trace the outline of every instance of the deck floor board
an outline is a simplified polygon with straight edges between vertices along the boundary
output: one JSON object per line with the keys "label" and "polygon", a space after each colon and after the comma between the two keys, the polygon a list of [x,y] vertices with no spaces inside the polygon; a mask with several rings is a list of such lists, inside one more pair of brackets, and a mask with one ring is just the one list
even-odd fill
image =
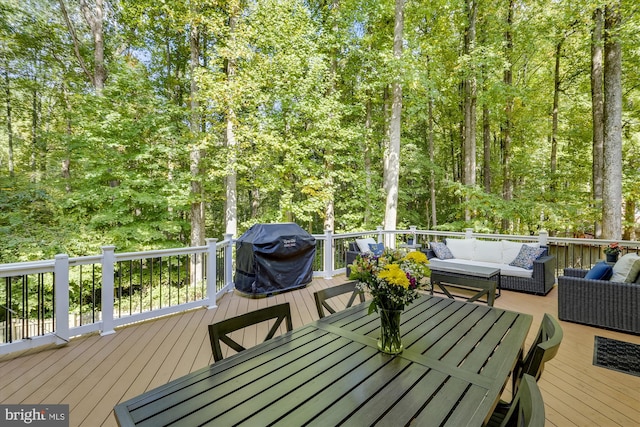
{"label": "deck floor board", "polygon": [[[112,408],[117,404],[203,367],[213,362],[206,325],[231,316],[266,306],[287,302],[291,303],[293,326],[299,327],[318,318],[313,297],[313,291],[342,283],[345,276],[338,276],[333,279],[316,278],[308,287],[263,298],[247,298],[235,292],[220,297],[217,308],[204,308],[120,328],[114,334],[102,337],[97,334],[75,339],[63,347],[49,347],[0,358],[0,404],[44,404],[65,403],[70,405],[70,426],[117,426]],[[556,358],[549,362],[539,382],[545,402],[547,426],[617,426],[640,425],[640,378],[598,367],[592,366],[594,337],[598,335],[640,344],[640,337],[561,321],[565,337]],[[557,317],[557,289],[544,297],[506,291],[495,302],[496,307],[533,314],[534,320],[526,342],[527,347],[532,343],[544,313],[548,312]],[[244,345],[250,345],[262,341],[267,326],[260,326],[243,334]],[[505,397],[510,393],[507,386]]]}

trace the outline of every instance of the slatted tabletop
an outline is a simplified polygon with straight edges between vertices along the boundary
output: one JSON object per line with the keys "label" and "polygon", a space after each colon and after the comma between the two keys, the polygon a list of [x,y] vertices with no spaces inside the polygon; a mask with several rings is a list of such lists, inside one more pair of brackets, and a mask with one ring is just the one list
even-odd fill
{"label": "slatted tabletop", "polygon": [[237,354],[116,406],[115,413],[120,426],[203,425],[318,425],[407,425],[481,425],[491,413],[515,364],[531,324],[532,316],[433,296],[423,296],[406,308],[402,315],[401,331],[405,349],[400,355],[391,356],[378,352],[376,340],[379,329],[379,318],[375,314],[367,315],[368,303],[352,307]]}

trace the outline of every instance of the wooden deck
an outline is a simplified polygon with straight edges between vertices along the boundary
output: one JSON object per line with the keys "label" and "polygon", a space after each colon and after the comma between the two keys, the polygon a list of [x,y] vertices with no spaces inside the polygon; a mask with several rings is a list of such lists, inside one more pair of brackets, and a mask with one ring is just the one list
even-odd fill
{"label": "wooden deck", "polygon": [[[265,306],[288,301],[292,304],[293,325],[297,327],[317,319],[313,291],[343,282],[344,275],[331,280],[316,279],[306,288],[266,298],[252,299],[231,293],[221,298],[216,309],[199,309],[119,329],[116,334],[103,337],[96,335],[73,340],[66,346],[4,357],[0,361],[0,404],[70,404],[70,426],[116,426],[112,408],[117,404],[209,364],[213,363],[206,325],[221,319]],[[640,344],[640,337],[561,321],[564,331],[564,339],[556,358],[549,362],[539,383],[545,401],[547,426],[625,426],[640,425],[640,377],[592,366],[594,337],[598,335]],[[527,340],[528,347],[533,340],[545,311],[557,317],[557,293],[555,289],[545,297],[503,291],[494,306],[532,314],[534,321]],[[257,333],[245,332],[244,340],[247,345],[255,344]]]}

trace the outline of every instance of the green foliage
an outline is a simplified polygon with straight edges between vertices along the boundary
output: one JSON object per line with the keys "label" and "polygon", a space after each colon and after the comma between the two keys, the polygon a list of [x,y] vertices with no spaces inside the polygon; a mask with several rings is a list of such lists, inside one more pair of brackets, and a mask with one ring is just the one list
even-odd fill
{"label": "green foliage", "polygon": [[[0,77],[3,83],[0,136],[0,225],[2,262],[49,258],[62,251],[76,256],[99,252],[100,246],[114,244],[119,251],[188,245],[191,202],[205,200],[207,236],[220,236],[225,230],[226,177],[236,172],[239,234],[256,222],[296,221],[316,234],[323,231],[328,207],[333,206],[336,232],[372,229],[383,222],[386,198],[381,186],[390,115],[390,81],[400,70],[403,84],[402,138],[398,226],[431,227],[431,175],[435,178],[436,208],[439,228],[453,230],[503,231],[505,218],[511,221],[510,233],[534,233],[542,227],[553,233],[581,233],[591,230],[602,209],[591,200],[591,110],[590,85],[591,1],[517,4],[511,29],[513,52],[505,50],[506,3],[479,3],[476,44],[468,55],[461,53],[467,20],[462,2],[408,2],[405,6],[404,56],[399,62],[392,58],[394,2],[350,0],[335,3],[273,0],[238,3],[151,1],[110,2],[105,23],[107,79],[104,91],[96,94],[79,65],[72,40],[56,2],[4,0],[0,5]],[[623,48],[623,200],[639,206],[640,115],[635,107],[640,101],[638,14],[623,1],[620,38]],[[471,76],[477,79],[477,184],[470,188],[463,186],[461,81]],[[553,105],[555,52],[561,45],[557,171],[551,175],[551,112]],[[514,199],[503,200],[505,105],[513,98],[509,167]],[[78,10],[71,7],[70,16],[76,27],[81,58],[92,68],[93,39]],[[202,152],[202,194],[191,194],[190,154],[195,144]],[[486,106],[490,155],[488,172],[481,168],[484,159],[482,118]],[[197,138],[191,131],[191,98],[199,103],[201,121]],[[190,35],[198,33],[199,66],[190,70]],[[225,139],[226,122],[231,113],[237,145],[230,147]],[[14,177],[8,175],[11,134]],[[513,70],[513,85],[504,84],[504,72]],[[485,173],[491,177],[489,192],[481,188]],[[465,208],[472,212],[472,221],[464,221]],[[199,92],[190,93],[192,76]]]}

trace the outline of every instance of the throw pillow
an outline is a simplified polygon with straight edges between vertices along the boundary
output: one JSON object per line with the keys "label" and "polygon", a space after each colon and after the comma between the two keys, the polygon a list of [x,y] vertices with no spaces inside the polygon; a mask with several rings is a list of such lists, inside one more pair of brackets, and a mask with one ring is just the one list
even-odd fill
{"label": "throw pillow", "polygon": [[594,265],[588,273],[586,274],[585,279],[604,280],[609,280],[613,274],[613,270],[611,266],[603,262]]}
{"label": "throw pillow", "polygon": [[377,242],[372,238],[364,238],[362,239],[356,239],[356,243],[361,253],[369,252],[370,251],[369,246],[369,244],[376,244]]}
{"label": "throw pillow", "polygon": [[617,261],[613,267],[613,274],[610,281],[615,282],[634,282],[640,271],[640,256],[633,254],[627,254],[623,256]]}
{"label": "throw pillow", "polygon": [[[520,252],[520,251],[524,243],[506,240],[502,240],[503,245],[502,256],[503,256],[502,263],[505,264],[509,264],[514,261]],[[537,243],[526,243],[527,246],[539,248],[541,246]]]}
{"label": "throw pillow", "polygon": [[445,243],[439,242],[432,242],[431,244],[430,242],[430,247],[434,252],[437,258],[440,259],[453,259],[454,257],[453,255]]}
{"label": "throw pillow", "polygon": [[540,257],[546,250],[543,248],[536,248],[526,245],[522,245],[519,253],[517,256],[509,265],[522,268],[529,270],[532,270],[534,261]]}
{"label": "throw pillow", "polygon": [[369,247],[369,251],[370,251],[377,257],[381,256],[383,254],[384,250],[384,245],[383,243],[379,243],[371,244],[370,242]]}

